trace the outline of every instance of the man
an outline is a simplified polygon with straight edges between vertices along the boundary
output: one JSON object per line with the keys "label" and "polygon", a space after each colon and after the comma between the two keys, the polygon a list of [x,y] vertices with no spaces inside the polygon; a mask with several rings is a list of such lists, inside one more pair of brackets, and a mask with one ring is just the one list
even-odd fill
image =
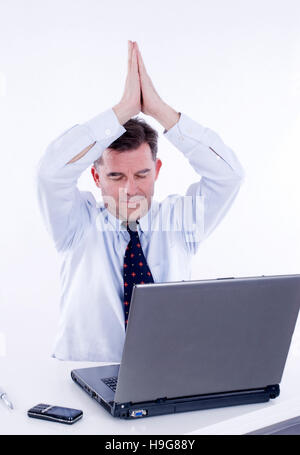
{"label": "man", "polygon": [[[130,307],[130,299],[134,284],[186,280],[190,279],[191,259],[198,249],[200,241],[207,237],[225,215],[237,194],[244,176],[243,169],[233,151],[225,145],[217,134],[167,105],[158,95],[146,70],[137,43],[128,41],[128,72],[123,97],[118,104],[81,125],[76,125],[51,142],[39,163],[37,174],[38,201],[44,221],[54,241],[62,262],[61,271],[61,313],[53,357],[63,360],[97,361],[120,362]],[[186,196],[170,195],[160,203],[152,199],[154,188],[162,163],[156,156],[157,146],[157,133],[142,119],[134,118],[140,111],[155,118],[164,128],[164,136],[181,151],[202,179],[189,186]],[[90,166],[95,183],[102,190],[103,202],[97,204],[92,193],[78,191],[77,181],[82,172]],[[189,200],[188,211],[184,210],[182,203]]]}

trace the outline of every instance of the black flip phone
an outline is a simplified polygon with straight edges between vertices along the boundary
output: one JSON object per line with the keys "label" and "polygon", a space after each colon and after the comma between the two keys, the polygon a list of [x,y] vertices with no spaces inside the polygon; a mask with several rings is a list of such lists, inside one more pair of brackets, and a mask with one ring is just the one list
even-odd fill
{"label": "black flip phone", "polygon": [[46,404],[40,403],[33,407],[26,412],[29,417],[35,418],[57,422],[62,423],[68,424],[72,424],[79,420],[83,415],[82,410],[57,406],[53,406]]}

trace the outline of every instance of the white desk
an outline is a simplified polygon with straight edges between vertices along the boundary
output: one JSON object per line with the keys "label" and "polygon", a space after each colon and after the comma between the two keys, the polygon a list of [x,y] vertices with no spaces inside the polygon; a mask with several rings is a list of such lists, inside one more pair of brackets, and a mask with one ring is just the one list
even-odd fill
{"label": "white desk", "polygon": [[[299,343],[295,342],[291,348],[281,385],[281,393],[279,397],[266,403],[239,406],[200,411],[195,411],[128,421],[114,418],[94,400],[89,397],[81,388],[72,381],[70,374],[71,369],[100,365],[92,362],[64,362],[44,356],[38,355],[34,360],[31,356],[19,358],[8,356],[0,358],[1,383],[14,405],[14,410],[10,410],[0,403],[0,434],[93,434],[116,435],[157,435],[161,434],[177,435],[210,434],[243,434],[273,423],[300,415],[300,399],[299,386],[300,366]],[[29,418],[26,413],[29,408],[40,402],[82,409],[84,414],[82,419],[71,426]]]}

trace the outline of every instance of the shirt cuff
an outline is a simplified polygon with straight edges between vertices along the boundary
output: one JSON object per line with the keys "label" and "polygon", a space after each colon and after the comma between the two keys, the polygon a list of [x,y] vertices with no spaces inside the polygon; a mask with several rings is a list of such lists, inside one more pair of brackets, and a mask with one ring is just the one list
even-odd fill
{"label": "shirt cuff", "polygon": [[182,112],[179,121],[168,131],[163,135],[189,159],[192,165],[200,171],[203,167],[218,170],[220,174],[234,171],[237,174],[244,177],[244,171],[236,156],[232,150],[226,146],[218,134],[209,128],[203,126]]}
{"label": "shirt cuff", "polygon": [[82,124],[88,128],[92,135],[93,139],[99,142],[106,141],[111,138],[111,143],[117,138],[126,132],[126,130],[120,123],[117,116],[112,108],[111,108],[97,115],[86,122]]}
{"label": "shirt cuff", "polygon": [[177,123],[170,129],[163,132],[164,136],[178,148],[184,152],[188,145],[193,145],[197,142],[201,141],[201,139],[204,133],[205,129],[203,126],[193,120],[184,113],[180,113],[180,117]]}

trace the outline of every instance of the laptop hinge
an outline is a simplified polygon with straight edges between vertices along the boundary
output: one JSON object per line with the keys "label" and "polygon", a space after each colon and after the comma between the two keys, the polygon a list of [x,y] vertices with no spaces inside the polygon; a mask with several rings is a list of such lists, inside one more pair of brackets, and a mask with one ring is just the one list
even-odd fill
{"label": "laptop hinge", "polygon": [[[278,384],[270,385],[260,389],[255,389],[238,391],[234,391],[212,394],[205,394],[196,396],[184,397],[169,399],[166,397],[161,397],[151,402],[158,404],[164,403],[167,401],[181,401],[188,400],[213,398],[222,395],[229,395],[233,396],[237,395],[241,395],[244,393],[251,395],[251,394],[255,394],[259,392],[264,392],[270,396],[270,398],[276,398],[280,393],[280,389]],[[118,408],[123,409],[134,406],[140,403],[127,402],[121,403],[117,403],[111,400],[110,404],[116,409]]]}
{"label": "laptop hinge", "polygon": [[167,397],[162,397],[157,399],[156,398],[155,402],[160,403],[165,402],[167,399]]}
{"label": "laptop hinge", "polygon": [[279,396],[280,392],[280,389],[279,384],[274,384],[276,385],[270,385],[265,388],[266,392],[270,394],[270,398],[273,399]]}

